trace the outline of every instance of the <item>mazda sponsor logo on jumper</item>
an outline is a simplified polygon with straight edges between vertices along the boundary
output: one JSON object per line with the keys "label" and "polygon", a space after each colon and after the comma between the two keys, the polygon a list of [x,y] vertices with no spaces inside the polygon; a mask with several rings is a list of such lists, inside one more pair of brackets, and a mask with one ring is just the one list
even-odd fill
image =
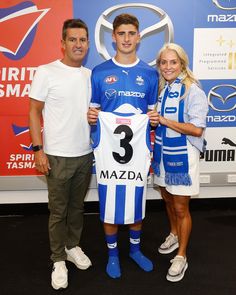
{"label": "mazda sponsor logo on jumper", "polygon": [[145,97],[145,93],[136,91],[127,91],[121,90],[117,91],[114,89],[109,89],[105,91],[105,95],[108,100],[113,99],[117,97],[118,96],[135,97],[144,99],[143,98]]}
{"label": "mazda sponsor logo on jumper", "polygon": [[109,89],[105,91],[105,95],[107,99],[112,99],[116,98],[117,95],[117,91],[114,89]]}
{"label": "mazda sponsor logo on jumper", "polygon": [[[174,31],[172,22],[170,18],[165,11],[158,7],[157,6],[145,3],[129,3],[125,4],[121,4],[113,6],[104,11],[100,16],[96,24],[95,31],[96,32],[95,37],[95,43],[97,50],[101,57],[107,60],[111,58],[111,56],[108,52],[105,42],[105,33],[110,32],[112,35],[113,26],[109,19],[111,17],[119,10],[126,8],[143,9],[144,13],[146,9],[151,10],[157,17],[157,22],[151,26],[147,27],[140,32],[141,39],[150,36],[164,32],[164,38],[163,43],[173,42],[174,38]],[[147,63],[152,66],[156,65],[156,55]]]}

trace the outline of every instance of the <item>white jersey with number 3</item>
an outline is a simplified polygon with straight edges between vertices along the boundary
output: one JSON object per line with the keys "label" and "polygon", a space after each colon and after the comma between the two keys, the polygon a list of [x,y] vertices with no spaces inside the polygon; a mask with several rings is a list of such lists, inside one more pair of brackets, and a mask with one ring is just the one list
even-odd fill
{"label": "white jersey with number 3", "polygon": [[120,114],[99,111],[97,127],[94,144],[94,152],[96,163],[96,173],[98,185],[100,208],[100,217],[103,222],[113,224],[132,224],[141,221],[145,216],[146,192],[147,178],[150,166],[151,158],[150,130],[149,125],[149,117],[145,114],[136,114],[134,115]]}

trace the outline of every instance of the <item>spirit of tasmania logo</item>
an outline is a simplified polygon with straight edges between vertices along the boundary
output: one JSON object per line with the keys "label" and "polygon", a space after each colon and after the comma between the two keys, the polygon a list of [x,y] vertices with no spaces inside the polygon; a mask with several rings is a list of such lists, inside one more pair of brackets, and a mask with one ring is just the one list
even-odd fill
{"label": "spirit of tasmania logo", "polygon": [[34,3],[30,1],[26,1],[10,7],[0,9],[0,51],[8,58],[12,60],[19,60],[25,56],[31,48],[36,32],[38,23],[50,9],[38,9]]}

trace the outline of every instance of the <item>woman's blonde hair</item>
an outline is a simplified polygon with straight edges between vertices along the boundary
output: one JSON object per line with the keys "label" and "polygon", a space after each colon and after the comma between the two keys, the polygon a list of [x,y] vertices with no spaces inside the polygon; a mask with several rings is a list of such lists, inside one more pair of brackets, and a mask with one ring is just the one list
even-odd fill
{"label": "woman's blonde hair", "polygon": [[200,85],[199,81],[195,78],[193,73],[189,68],[189,60],[187,55],[185,51],[180,45],[173,43],[167,43],[159,50],[156,62],[158,70],[160,75],[159,84],[159,93],[161,92],[165,85],[166,81],[159,71],[159,69],[161,58],[162,53],[166,50],[173,50],[177,55],[180,60],[182,68],[181,75],[182,79],[181,81],[185,86],[185,92],[182,97],[185,97],[188,92],[191,85],[193,83],[199,86],[201,86]]}

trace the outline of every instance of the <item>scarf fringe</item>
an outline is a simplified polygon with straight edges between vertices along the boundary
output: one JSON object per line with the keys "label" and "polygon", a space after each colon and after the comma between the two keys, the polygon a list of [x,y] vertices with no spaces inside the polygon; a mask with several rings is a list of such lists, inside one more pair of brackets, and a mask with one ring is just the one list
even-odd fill
{"label": "scarf fringe", "polygon": [[192,185],[192,181],[190,175],[187,173],[174,173],[166,172],[165,175],[165,183],[169,185],[183,185],[188,186]]}

